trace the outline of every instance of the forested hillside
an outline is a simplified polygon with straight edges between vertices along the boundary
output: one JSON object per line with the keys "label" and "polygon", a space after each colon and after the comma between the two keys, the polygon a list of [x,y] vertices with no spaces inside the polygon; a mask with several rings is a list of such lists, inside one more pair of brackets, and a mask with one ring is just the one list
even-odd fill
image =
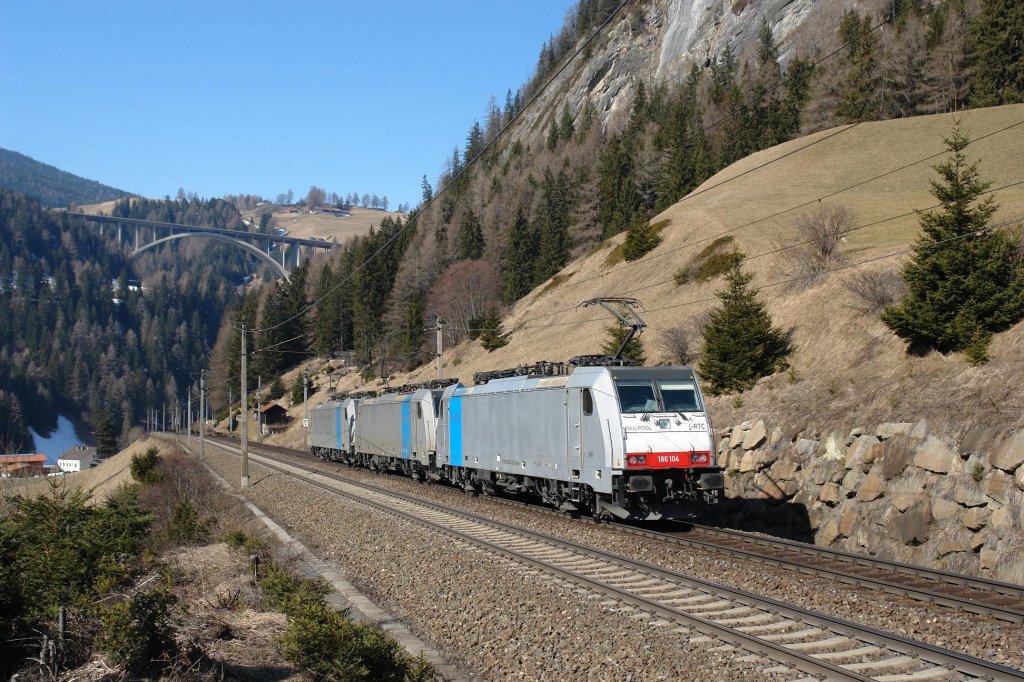
{"label": "forested hillside", "polygon": [[[282,368],[311,352],[325,353],[351,349],[367,375],[415,366],[432,357],[434,317],[445,318],[446,345],[477,337],[494,344],[500,313],[535,288],[556,286],[561,268],[618,233],[628,232],[623,257],[635,260],[659,243],[658,226],[649,221],[721,169],[757,151],[832,126],[1024,101],[1024,10],[1011,0],[863,1],[844,9],[831,3],[788,3],[784,8],[757,1],[722,5],[697,2],[582,0],[569,10],[563,29],[541,48],[536,71],[523,87],[507,91],[503,108],[494,97],[452,153],[436,183],[422,177],[422,201],[406,224],[390,224],[368,238],[349,244],[327,267],[308,273],[302,301],[325,299],[301,319],[309,332],[282,357]],[[252,306],[244,314],[252,326],[268,328],[281,306]],[[673,26],[703,33],[682,47],[673,44]],[[708,16],[687,15],[681,5],[707,7]]]}
{"label": "forested hillside", "polygon": [[[184,244],[129,261],[110,233],[103,237],[72,214],[50,211],[24,196],[0,191],[0,442],[7,452],[31,448],[27,425],[45,433],[54,426],[58,411],[71,413],[114,437],[141,423],[148,408],[170,407],[184,399],[186,389],[206,362],[223,314],[238,298],[237,287],[251,269],[241,251],[210,243]],[[115,207],[116,215],[221,226],[236,226],[239,216],[234,207],[219,200],[168,201],[126,200]],[[127,286],[130,279],[141,282],[141,287]]]}
{"label": "forested hillside", "polygon": [[20,153],[0,148],[0,188],[29,196],[37,201],[44,207],[63,207],[101,202],[119,198],[130,193],[67,172],[50,165],[42,163]]}

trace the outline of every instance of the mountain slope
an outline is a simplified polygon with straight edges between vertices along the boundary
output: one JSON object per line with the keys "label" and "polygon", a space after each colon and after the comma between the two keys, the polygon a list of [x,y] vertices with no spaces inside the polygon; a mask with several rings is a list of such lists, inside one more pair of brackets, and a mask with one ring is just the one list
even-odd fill
{"label": "mountain slope", "polygon": [[67,172],[50,165],[35,160],[18,152],[0,148],[0,188],[27,195],[37,200],[44,208],[65,207],[71,204],[83,204],[96,203],[118,198],[130,193]]}
{"label": "mountain slope", "polygon": [[[701,314],[715,306],[722,282],[676,284],[672,276],[716,237],[730,233],[749,258],[743,266],[756,275],[753,283],[778,325],[793,330],[796,347],[791,373],[768,378],[743,396],[712,399],[709,406],[721,426],[756,417],[792,424],[804,419],[820,425],[928,419],[956,433],[971,423],[984,422],[994,427],[1020,426],[1022,402],[1012,376],[1024,367],[1024,324],[994,338],[990,364],[971,368],[960,355],[909,357],[904,346],[843,284],[858,272],[899,272],[903,255],[918,233],[915,211],[936,204],[929,192],[933,165],[944,159],[942,137],[950,134],[954,116],[939,115],[835,128],[764,150],[728,167],[652,221],[669,221],[661,245],[638,262],[608,265],[609,254],[625,237],[615,236],[521,300],[505,319],[504,328],[511,332],[510,345],[489,354],[473,341],[445,351],[446,370],[471,383],[473,372],[600,351],[610,319],[595,308],[576,310],[578,302],[594,297],[631,296],[645,303],[648,328],[642,338],[651,364],[668,360],[657,341],[669,329],[682,327],[695,351],[700,349],[698,325]],[[808,286],[779,284],[794,277],[795,266],[778,247],[796,243],[793,219],[815,207],[822,196],[823,202],[852,209],[859,227],[842,247],[848,267]],[[967,155],[996,187],[1024,180],[1017,161],[1024,152],[1024,125],[997,132],[1024,120],[1024,104],[957,113],[974,142]],[[1001,207],[996,222],[1024,216],[1024,186],[1018,185],[995,194]],[[433,378],[434,366],[423,366],[409,380]],[[897,170],[932,154],[935,158]],[[807,207],[781,214],[783,210],[803,204]],[[889,171],[895,171],[874,181],[863,182]]]}

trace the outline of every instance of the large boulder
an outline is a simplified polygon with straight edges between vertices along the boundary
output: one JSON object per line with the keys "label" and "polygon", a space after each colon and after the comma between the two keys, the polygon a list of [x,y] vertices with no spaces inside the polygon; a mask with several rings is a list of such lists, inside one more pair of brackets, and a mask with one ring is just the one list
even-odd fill
{"label": "large boulder", "polygon": [[986,496],[999,503],[1004,505],[1008,504],[1010,487],[1013,479],[1009,475],[997,470],[988,473],[982,481],[982,490]]}
{"label": "large boulder", "polygon": [[1018,467],[1015,474],[1015,483],[1018,488],[1024,492],[1024,467]]}
{"label": "large boulder", "polygon": [[809,474],[811,481],[817,485],[822,485],[829,482],[834,482],[838,483],[846,475],[845,458],[831,458],[819,457],[810,465]]}
{"label": "large boulder", "polygon": [[1013,531],[1014,525],[1014,521],[1012,511],[1007,505],[992,512],[990,523],[992,528],[1000,538],[1005,538]]}
{"label": "large boulder", "polygon": [[949,473],[957,456],[949,446],[939,438],[929,435],[918,449],[913,458],[914,465],[922,469],[936,473],[944,474]]}
{"label": "large boulder", "polygon": [[990,458],[990,464],[994,467],[1010,473],[1014,472],[1024,461],[1024,431],[1019,431],[1002,441],[993,451]]}
{"label": "large boulder", "polygon": [[959,520],[963,512],[963,508],[957,503],[942,496],[933,496],[931,499],[931,511],[934,522],[939,528],[944,528]]}
{"label": "large boulder", "polygon": [[855,468],[848,471],[842,480],[840,485],[844,496],[851,497],[855,495],[860,488],[867,475],[859,468]]}
{"label": "large boulder", "polygon": [[763,444],[767,438],[766,428],[763,420],[758,420],[749,430],[744,433],[742,444],[743,449],[747,451],[753,450]]}
{"label": "large boulder", "polygon": [[859,519],[858,505],[854,504],[845,504],[839,516],[837,528],[838,534],[844,537],[850,537],[857,527],[857,523]]}
{"label": "large boulder", "polygon": [[885,480],[881,472],[881,467],[877,465],[867,474],[857,493],[857,499],[864,501],[870,501],[881,497],[885,490]]}
{"label": "large boulder", "polygon": [[823,485],[819,494],[819,499],[830,506],[834,506],[844,499],[845,497],[838,484],[833,482],[828,482]]}
{"label": "large boulder", "polygon": [[953,499],[958,503],[966,507],[975,507],[987,505],[989,500],[979,486],[970,476],[963,475],[948,479],[954,482],[953,491]]}
{"label": "large boulder", "polygon": [[898,476],[912,460],[916,452],[916,443],[905,436],[894,436],[885,442],[881,461],[882,467],[882,475],[888,480]]}
{"label": "large boulder", "polygon": [[991,427],[983,426],[975,426],[968,431],[960,445],[960,451],[967,454],[985,452],[990,451],[997,439],[999,434],[997,430]]}
{"label": "large boulder", "polygon": [[896,512],[888,515],[888,522],[885,527],[891,537],[906,545],[912,544],[917,545],[927,541],[931,529],[930,522],[931,517],[930,504],[926,496],[922,495],[903,513]]}
{"label": "large boulder", "polygon": [[885,495],[899,511],[904,512],[918,500],[924,491],[927,483],[927,475],[920,471],[912,470],[905,475],[889,483]]}
{"label": "large boulder", "polygon": [[851,469],[869,464],[874,458],[872,448],[880,442],[876,437],[869,435],[859,435],[847,449],[846,464],[846,468]]}
{"label": "large boulder", "polygon": [[987,525],[991,516],[991,511],[984,507],[975,507],[967,510],[962,517],[963,524],[968,530],[977,531]]}
{"label": "large boulder", "polygon": [[786,457],[778,459],[771,467],[770,474],[774,480],[780,481],[787,480],[792,480],[800,468],[800,463]]}

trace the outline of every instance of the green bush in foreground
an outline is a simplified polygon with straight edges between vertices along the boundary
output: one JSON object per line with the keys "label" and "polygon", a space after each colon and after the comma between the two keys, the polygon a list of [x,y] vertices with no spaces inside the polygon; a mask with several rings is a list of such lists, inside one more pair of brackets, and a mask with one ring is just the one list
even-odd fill
{"label": "green bush in foreground", "polygon": [[343,680],[347,682],[424,682],[435,679],[433,668],[423,658],[413,659],[404,652],[396,641],[376,625],[355,622],[344,612],[334,611],[323,599],[329,588],[321,581],[303,580],[272,564],[266,570],[260,581],[262,607],[283,611],[288,617],[288,630],[279,640],[286,659],[326,680]]}
{"label": "green bush in foreground", "polygon": [[166,660],[174,654],[176,649],[170,622],[170,610],[177,600],[175,596],[166,590],[159,589],[151,592],[137,594],[116,604],[100,616],[105,630],[99,642],[100,648],[115,664],[123,666],[130,671],[138,671],[150,667],[155,661]]}

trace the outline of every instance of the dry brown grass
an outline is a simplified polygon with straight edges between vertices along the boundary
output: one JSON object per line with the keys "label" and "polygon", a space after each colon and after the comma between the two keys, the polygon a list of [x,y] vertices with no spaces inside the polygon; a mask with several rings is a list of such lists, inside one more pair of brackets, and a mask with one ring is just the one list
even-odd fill
{"label": "dry brown grass", "polygon": [[385,217],[404,218],[405,214],[393,212],[388,212],[354,207],[349,217],[341,217],[325,214],[311,214],[300,209],[296,214],[286,210],[274,212],[272,225],[288,230],[288,236],[302,238],[317,237],[333,241],[340,244],[355,236],[360,236],[368,233],[371,227],[378,227]]}
{"label": "dry brown grass", "polygon": [[[721,282],[675,284],[672,274],[716,238],[730,233],[749,258],[744,264],[776,324],[793,332],[796,349],[790,373],[767,378],[737,401],[731,396],[709,400],[710,412],[720,427],[759,417],[786,428],[804,421],[823,429],[927,418],[934,428],[956,436],[975,423],[1004,428],[1024,425],[1018,381],[1024,368],[1024,323],[994,338],[989,365],[972,368],[961,355],[909,357],[904,343],[889,331],[842,282],[857,271],[899,270],[902,256],[890,257],[834,273],[808,287],[796,289],[779,285],[789,276],[782,254],[756,257],[794,239],[796,210],[746,226],[801,203],[816,204],[819,196],[854,211],[861,226],[906,212],[911,215],[854,231],[842,248],[846,265],[906,250],[918,234],[914,211],[936,203],[928,189],[936,158],[846,191],[845,187],[943,150],[942,137],[950,134],[953,116],[940,115],[866,124],[826,131],[760,152],[717,174],[691,195],[654,219],[671,221],[658,248],[639,261],[608,267],[606,249],[597,249],[564,268],[574,276],[556,287],[541,287],[527,295],[506,315],[503,327],[511,332],[509,345],[489,354],[475,341],[445,350],[445,371],[470,384],[474,372],[601,351],[609,318],[593,309],[577,310],[578,302],[593,297],[632,296],[645,302],[648,331],[642,338],[650,363],[667,361],[666,351],[656,340],[666,328],[696,328],[700,316],[716,304]],[[967,155],[996,187],[1020,180],[1020,159],[1024,157],[1023,126],[971,144]],[[1024,119],[1024,104],[963,112],[962,123],[974,139]],[[997,221],[1024,213],[1024,185],[999,193]],[[430,364],[392,381],[396,384],[435,378],[435,365]],[[362,384],[354,373],[341,387],[350,389]],[[282,437],[302,443],[300,433]],[[620,234],[609,241],[613,247],[625,238]]]}
{"label": "dry brown grass", "polygon": [[161,439],[141,438],[98,466],[84,471],[46,479],[41,478],[23,479],[0,479],[0,498],[15,495],[31,496],[43,494],[49,491],[50,482],[56,482],[70,489],[93,490],[92,496],[93,502],[102,502],[106,500],[107,495],[124,483],[133,481],[130,472],[130,464],[133,456],[140,455],[151,446],[156,446],[161,456],[165,457],[175,450],[174,446]]}

